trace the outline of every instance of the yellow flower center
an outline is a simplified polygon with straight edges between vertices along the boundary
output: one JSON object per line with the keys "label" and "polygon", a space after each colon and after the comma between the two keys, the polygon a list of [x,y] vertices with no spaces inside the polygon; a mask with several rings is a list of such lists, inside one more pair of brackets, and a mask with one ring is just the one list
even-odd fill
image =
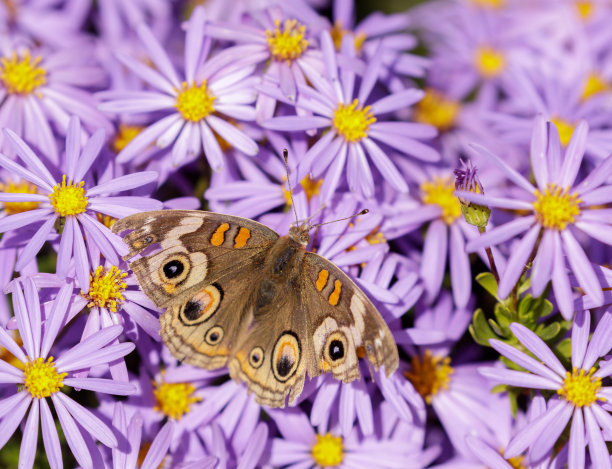
{"label": "yellow flower center", "polygon": [[[38,192],[35,186],[25,181],[17,183],[10,181],[5,184],[0,184],[0,189],[4,192],[14,193],[37,194]],[[39,202],[4,202],[3,204],[6,214],[9,215],[20,213],[38,208]]]}
{"label": "yellow flower center", "polygon": [[97,214],[96,212],[96,217],[99,222],[105,226],[110,229],[114,224],[117,220],[117,219],[108,215],[104,215],[98,212]]}
{"label": "yellow flower center", "polygon": [[67,373],[58,373],[53,362],[53,357],[49,357],[47,361],[39,357],[33,362],[29,362],[24,365],[24,382],[25,386],[31,395],[36,398],[41,398],[48,397],[52,394],[59,391],[63,384],[63,380],[67,375]]}
{"label": "yellow flower center", "polygon": [[207,81],[203,80],[199,87],[194,81],[190,87],[186,82],[182,82],[182,88],[178,93],[176,107],[186,121],[198,122],[214,112],[214,102],[216,98],[207,87]]}
{"label": "yellow flower center", "polygon": [[455,222],[455,220],[461,216],[461,206],[459,201],[454,194],[455,188],[451,178],[442,178],[436,177],[430,181],[423,182],[420,187],[422,194],[422,199],[423,203],[441,206],[442,214],[441,218],[449,225]]}
{"label": "yellow flower center", "polygon": [[[341,21],[336,21],[330,32],[334,45],[337,51],[340,51],[342,41],[347,34],[352,33],[348,30],[343,28]],[[358,33],[354,38],[354,42],[355,48],[358,52],[361,51],[363,44],[367,38],[366,34],[362,33]]]}
{"label": "yellow flower center", "polygon": [[478,71],[483,78],[488,79],[498,77],[504,69],[506,65],[505,57],[501,51],[489,46],[482,46],[477,49],[475,56],[475,64]]}
{"label": "yellow flower center", "polygon": [[351,104],[346,104],[339,103],[338,107],[334,113],[333,124],[339,134],[343,136],[346,141],[353,142],[358,141],[367,136],[367,131],[369,130],[369,126],[377,120],[370,111],[370,106],[364,107],[358,104],[358,99],[354,99]]}
{"label": "yellow flower center", "polygon": [[98,266],[94,273],[90,273],[90,287],[87,293],[81,291],[81,296],[89,301],[88,307],[96,307],[105,308],[113,313],[117,311],[117,306],[121,304],[124,300],[123,293],[128,286],[123,280],[128,274],[113,266],[108,271],[102,266]]}
{"label": "yellow flower center", "polygon": [[66,185],[66,175],[64,174],[62,178],[62,184],[53,186],[53,192],[49,194],[49,198],[54,209],[60,216],[75,215],[85,212],[88,204],[88,198],[85,194],[84,181],[82,181],[77,184],[71,180]]}
{"label": "yellow flower center", "polygon": [[583,101],[586,100],[594,95],[604,92],[610,91],[611,87],[609,83],[604,80],[599,74],[593,72],[588,76],[583,88],[581,98]]}
{"label": "yellow flower center", "polygon": [[567,372],[562,388],[556,392],[577,407],[589,406],[594,402],[598,400],[605,401],[606,399],[602,397],[598,397],[597,394],[601,387],[601,378],[593,378],[592,374],[596,371],[595,368],[591,368],[588,373],[583,369],[574,368],[572,372]]}
{"label": "yellow flower center", "polygon": [[496,9],[500,9],[504,7],[505,5],[505,0],[471,0],[472,4],[478,7]]}
{"label": "yellow flower center", "polygon": [[574,5],[579,16],[581,20],[586,21],[590,19],[594,12],[594,6],[592,1],[576,1]]}
{"label": "yellow flower center", "polygon": [[455,125],[456,119],[460,110],[460,102],[448,98],[436,90],[430,88],[427,89],[424,98],[415,106],[415,120],[419,122],[435,126],[438,130],[443,131],[450,129]]}
{"label": "yellow flower center", "polygon": [[118,153],[126,147],[144,128],[143,126],[130,125],[124,124],[120,124],[117,132],[111,144],[112,148],[116,154]]}
{"label": "yellow flower center", "polygon": [[[19,369],[24,370],[24,364],[7,349],[1,346],[0,347],[0,360],[8,363],[14,366]],[[24,344],[19,334],[18,330],[14,330],[9,332],[13,339],[17,344],[20,347]]]}
{"label": "yellow flower center", "polygon": [[280,20],[275,20],[275,26],[273,31],[267,29],[265,33],[269,49],[273,59],[279,61],[286,61],[290,64],[304,53],[308,46],[308,41],[304,38],[306,30],[305,26],[299,23],[294,19],[286,19],[281,29]]}
{"label": "yellow flower center", "polygon": [[201,397],[192,396],[196,388],[190,383],[168,383],[164,382],[160,383],[154,382],[155,389],[153,390],[156,401],[156,405],[153,410],[159,411],[168,417],[176,420],[180,420],[182,416],[188,413],[192,404],[201,401]]}
{"label": "yellow flower center", "polygon": [[[515,457],[507,459],[506,460],[510,466],[514,469],[528,469],[526,465],[524,463],[524,456],[520,455]],[[500,448],[499,452],[502,457],[504,456],[504,450]]]}
{"label": "yellow flower center", "polygon": [[332,467],[340,465],[343,460],[343,442],[342,437],[338,437],[334,436],[327,432],[325,435],[316,434],[316,441],[312,448],[312,456],[318,466],[325,467]]}
{"label": "yellow flower center", "polygon": [[[309,175],[306,175],[300,183],[303,188],[307,198],[308,202],[316,195],[320,195],[320,188],[322,184],[323,180],[321,179],[311,179]],[[291,207],[291,195],[288,189],[286,188],[283,182],[282,188],[284,197],[287,205]],[[287,178],[283,178],[285,182]]]}
{"label": "yellow flower center", "polygon": [[11,58],[5,57],[0,58],[0,80],[10,94],[18,94],[27,95],[46,83],[46,70],[39,65],[43,58],[38,56],[31,60],[30,52],[26,49],[20,58],[16,52],[13,52]]}
{"label": "yellow flower center", "polygon": [[555,184],[548,184],[544,195],[538,189],[534,193],[536,200],[533,204],[536,218],[541,225],[545,228],[559,230],[564,230],[568,224],[572,224],[580,213],[579,205],[581,202],[576,192],[572,194],[569,193],[569,187],[563,190]]}
{"label": "yellow flower center", "polygon": [[431,351],[427,349],[422,357],[414,355],[411,360],[412,370],[404,372],[404,376],[412,383],[416,391],[423,397],[427,404],[431,404],[433,397],[441,390],[448,389],[451,378],[450,378],[454,371],[450,364],[450,357],[446,357],[432,356]]}
{"label": "yellow flower center", "polygon": [[573,134],[576,125],[558,117],[554,117],[549,120],[557,127],[557,129],[559,134],[560,142],[565,148],[569,143]]}

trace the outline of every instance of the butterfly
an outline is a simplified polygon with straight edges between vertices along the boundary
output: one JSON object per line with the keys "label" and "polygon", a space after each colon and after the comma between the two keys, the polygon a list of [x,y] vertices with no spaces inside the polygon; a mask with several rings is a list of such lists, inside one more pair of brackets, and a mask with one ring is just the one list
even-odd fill
{"label": "butterfly", "polygon": [[164,210],[139,213],[118,220],[113,226],[112,231],[122,235],[130,250],[124,259],[138,257],[129,264],[144,292],[160,307],[167,309],[160,318],[162,339],[175,357],[185,363],[208,369],[228,367],[231,378],[246,383],[260,404],[284,408],[287,395],[292,403],[302,391],[307,373],[311,379],[326,372],[345,383],[360,378],[359,358],[367,358],[376,370],[383,366],[388,377],[398,367],[398,351],[391,332],[375,306],[354,282],[340,269],[324,257],[308,251],[310,225],[291,226],[288,236],[282,236],[264,225],[250,219],[217,213],[193,210]]}

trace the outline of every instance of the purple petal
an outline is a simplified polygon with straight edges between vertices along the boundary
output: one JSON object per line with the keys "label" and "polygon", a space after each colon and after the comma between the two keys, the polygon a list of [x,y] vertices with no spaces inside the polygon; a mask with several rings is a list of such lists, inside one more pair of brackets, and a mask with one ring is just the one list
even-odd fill
{"label": "purple petal", "polygon": [[410,88],[397,93],[395,93],[386,96],[375,102],[371,106],[371,112],[376,116],[378,115],[396,111],[396,110],[408,107],[422,99],[424,95],[424,91],[413,88]]}
{"label": "purple petal", "polygon": [[123,306],[124,311],[133,319],[136,324],[140,327],[150,336],[156,341],[160,341],[159,329],[160,331],[160,326],[158,317],[139,305],[127,301]]}
{"label": "purple petal", "polygon": [[[573,411],[573,406],[564,401],[560,401],[559,404],[548,410],[538,418],[525,427],[514,436],[508,445],[503,455],[507,458],[517,457],[520,454],[535,441],[550,430],[553,430],[551,423],[556,422],[560,423],[563,419],[567,422]],[[560,428],[561,432],[565,425]]]}
{"label": "purple petal", "polygon": [[494,367],[479,367],[478,370],[480,374],[497,383],[501,383],[513,386],[534,389],[539,389],[558,390],[560,385],[556,382],[548,378],[524,372]]}
{"label": "purple petal", "polygon": [[394,164],[376,143],[367,137],[362,140],[363,145],[383,177],[384,180],[388,182],[400,192],[407,193],[408,189],[405,179]]}
{"label": "purple petal", "polygon": [[589,236],[605,244],[612,245],[612,228],[610,225],[589,220],[584,221],[580,221],[576,222],[575,226]]}
{"label": "purple petal", "polygon": [[515,286],[520,277],[523,272],[525,265],[533,250],[541,230],[540,225],[534,225],[524,236],[518,243],[510,256],[505,270],[502,274],[499,284],[498,294],[501,299],[506,298]]}
{"label": "purple petal", "polygon": [[[50,208],[43,208],[41,209],[36,209],[7,216],[1,219],[0,220],[0,233],[2,233],[22,227],[43,220],[53,213]],[[55,219],[56,215],[52,215],[51,218]]]}
{"label": "purple petal", "polygon": [[98,353],[100,349],[118,337],[122,332],[123,328],[119,325],[109,327],[105,328],[94,334],[88,337],[65,352],[56,361],[56,366],[59,371],[66,371],[62,366],[69,366],[76,360],[81,360],[84,358],[92,359],[94,357],[87,357],[94,353]]}
{"label": "purple petal", "polygon": [[571,339],[571,346],[572,368],[581,368],[583,362],[587,347],[590,331],[590,312],[580,311],[575,316],[572,328]]}
{"label": "purple petal", "polygon": [[569,468],[576,469],[585,467],[585,429],[582,411],[579,407],[573,414],[570,433],[569,446],[569,459],[568,457]]}
{"label": "purple petal", "polygon": [[590,408],[588,407],[583,407],[586,431],[588,439],[589,448],[589,452],[592,461],[593,467],[604,469],[611,467],[610,455],[603,437],[602,433]]}
{"label": "purple petal", "polygon": [[205,9],[202,7],[195,7],[192,12],[188,22],[185,38],[185,50],[184,54],[185,60],[185,75],[187,84],[194,81],[197,67],[199,63],[202,47],[204,35],[204,28],[206,21]]}
{"label": "purple petal", "polygon": [[[87,214],[83,213],[78,215],[78,219],[82,224],[88,239],[88,242],[93,242],[95,245],[110,263],[116,265],[120,262],[117,254],[116,243],[112,242],[113,238],[117,238],[116,241],[119,242],[118,236],[113,233],[104,225]],[[123,242],[120,247],[122,254],[127,253],[127,248]],[[88,289],[81,288],[85,291]]]}
{"label": "purple petal", "polygon": [[313,403],[310,415],[310,420],[313,426],[319,426],[328,422],[330,410],[337,396],[340,385],[339,381],[330,379],[326,377],[323,384],[317,393]]}
{"label": "purple petal", "polygon": [[26,352],[30,360],[38,359],[34,344],[34,339],[31,322],[22,289],[19,284],[16,284],[14,288],[12,288],[14,310],[19,330],[24,346]]}
{"label": "purple petal", "polygon": [[117,163],[126,163],[138,155],[150,145],[162,134],[176,122],[182,122],[182,120],[178,114],[174,113],[161,119],[148,127],[137,135],[121,150],[117,156]]}
{"label": "purple petal", "polygon": [[19,456],[19,469],[24,469],[33,467],[37,447],[39,428],[39,407],[40,399],[33,399],[29,414],[24,428],[23,433]]}
{"label": "purple petal", "polygon": [[18,175],[22,179],[28,181],[41,188],[48,193],[53,192],[53,187],[56,183],[52,177],[50,183],[47,182],[42,178],[1,154],[0,155],[0,166],[4,167],[9,173]]}
{"label": "purple petal", "polygon": [[566,150],[563,163],[561,169],[561,173],[559,179],[559,185],[562,187],[572,187],[579,169],[582,162],[584,153],[586,148],[586,144],[589,127],[586,121],[582,120],[580,122],[574,130],[572,134],[570,142]]}
{"label": "purple petal", "polygon": [[563,383],[562,379],[565,375],[560,376],[543,364],[512,346],[504,342],[494,339],[490,339],[489,342],[492,347],[505,357],[531,372],[537,375],[548,378],[557,384],[559,389]]}
{"label": "purple petal", "polygon": [[162,46],[155,37],[152,31],[142,22],[137,29],[137,33],[148,52],[150,58],[155,65],[155,66],[165,77],[169,79],[172,84],[176,89],[180,89],[181,85],[181,81],[178,76],[174,67],[170,59]]}
{"label": "purple petal", "polygon": [[366,436],[373,434],[374,430],[374,419],[372,405],[372,400],[370,399],[370,395],[366,386],[363,380],[353,382],[353,386],[355,390],[355,407],[356,409],[361,431]]}
{"label": "purple petal", "polygon": [[425,239],[421,264],[420,275],[425,285],[428,296],[433,299],[437,297],[441,286],[446,264],[448,237],[448,228],[444,221],[438,219],[431,222],[427,231],[427,235]]}
{"label": "purple petal", "polygon": [[62,469],[63,465],[61,448],[55,422],[46,399],[40,399],[40,406],[41,424],[45,453],[51,469]]}
{"label": "purple petal", "polygon": [[119,382],[111,379],[95,378],[67,378],[63,380],[64,385],[73,387],[74,388],[80,388],[102,393],[118,395],[130,395],[135,393],[138,391],[135,385],[130,383]]}
{"label": "purple petal", "polygon": [[79,118],[75,116],[71,116],[68,126],[66,137],[66,142],[65,155],[66,159],[67,175],[70,180],[74,180],[77,161],[81,148],[80,142],[81,138],[81,127]]}
{"label": "purple petal", "polygon": [[[25,390],[4,398],[0,403],[0,419],[4,419],[4,417],[10,413],[14,412],[15,409],[19,407],[20,403],[25,399],[28,400],[32,400],[31,396],[27,390]],[[23,383],[23,375],[22,377],[21,383]]]}
{"label": "purple petal", "polygon": [[148,451],[146,456],[141,466],[141,469],[155,469],[160,466],[168,451],[171,442],[175,423],[170,420],[163,426],[156,436]]}
{"label": "purple petal", "polygon": [[535,221],[535,217],[531,216],[527,217],[521,217],[504,224],[493,229],[468,242],[465,249],[469,252],[473,252],[486,247],[499,244],[512,238],[522,232],[526,231]]}
{"label": "purple petal", "polygon": [[51,397],[66,440],[77,462],[85,469],[93,469],[93,464],[91,455],[82,435],[73,418],[67,410],[59,397],[62,393],[53,393]]}
{"label": "purple petal", "polygon": [[71,223],[74,223],[74,217],[69,217],[66,221],[65,228],[62,233],[60,240],[60,243],[57,256],[56,267],[56,271],[58,276],[65,279],[68,275],[71,264],[73,249],[74,230],[72,227]]}
{"label": "purple petal", "polygon": [[75,217],[68,217],[65,229],[73,229],[74,251],[74,255],[76,272],[76,276],[81,290],[87,292],[89,289],[90,283],[89,270],[90,268],[82,232]]}
{"label": "purple petal", "polygon": [[471,273],[469,259],[465,249],[465,243],[460,229],[456,224],[450,225],[450,245],[449,249],[450,271],[452,280],[452,292],[456,307],[462,308],[466,307],[470,297],[471,289]]}
{"label": "purple petal", "polygon": [[[133,343],[119,343],[99,350],[96,354],[83,357],[75,357],[68,363],[62,363],[62,371],[70,371],[94,367],[94,366],[104,364],[110,364],[130,353],[134,350],[135,346]],[[107,327],[101,330],[109,329]]]}
{"label": "purple petal", "polygon": [[585,354],[584,360],[581,365],[585,370],[589,370],[594,365],[598,358],[607,354],[612,347],[612,314],[608,310],[601,318],[591,338]]}
{"label": "purple petal", "polygon": [[542,339],[526,327],[518,323],[511,323],[510,328],[516,337],[525,347],[545,364],[563,378],[566,374],[566,370],[556,356]]}
{"label": "purple petal", "polygon": [[512,210],[526,210],[532,212],[533,210],[533,205],[526,201],[509,198],[489,196],[462,190],[457,190],[454,194],[458,197],[473,203],[490,207],[494,207]]}
{"label": "purple petal", "polygon": [[547,134],[546,119],[541,115],[537,115],[534,122],[530,145],[530,154],[531,164],[538,187],[541,191],[545,191],[548,180],[547,153]]}
{"label": "purple petal", "polygon": [[16,343],[9,333],[2,327],[0,327],[0,345],[6,349],[19,360],[23,363],[25,363],[29,360],[22,350]]}
{"label": "purple petal", "polygon": [[60,400],[67,410],[79,423],[84,429],[100,442],[109,447],[116,447],[118,443],[113,431],[101,420],[90,411],[73,400],[64,394],[60,392],[52,395],[58,399],[53,402]]}
{"label": "purple petal", "polygon": [[573,305],[572,288],[570,284],[563,255],[563,251],[561,247],[561,238],[557,234],[553,239],[555,243],[554,252],[554,256],[555,258],[552,273],[552,281],[554,294],[560,311],[565,319],[571,319],[574,312]]}
{"label": "purple petal", "polygon": [[563,230],[561,233],[566,255],[573,272],[576,276],[580,285],[593,300],[599,303],[603,303],[603,293],[600,284],[588,258],[582,248],[573,235],[569,230]]}
{"label": "purple petal", "polygon": [[23,419],[33,399],[26,391],[22,392],[27,395],[27,397],[14,406],[10,413],[6,414],[0,423],[0,448],[3,448],[4,446],[11,437]]}
{"label": "purple petal", "polygon": [[5,134],[15,151],[26,164],[28,168],[35,172],[36,175],[44,180],[47,184],[51,186],[55,185],[55,181],[46,167],[30,148],[19,136],[9,129],[4,129]]}
{"label": "purple petal", "polygon": [[556,231],[550,230],[544,230],[544,233],[539,244],[538,251],[533,263],[533,268],[530,280],[532,293],[534,297],[541,296],[551,278],[554,261],[554,249],[555,243],[553,238],[558,235]]}
{"label": "purple petal", "polygon": [[137,467],[137,462],[139,455],[139,451],[141,444],[143,421],[142,416],[138,413],[132,417],[128,425],[127,431],[127,435],[130,451],[126,459],[126,468]]}
{"label": "purple petal", "polygon": [[561,412],[553,419],[549,423],[545,431],[542,432],[535,440],[531,448],[529,455],[532,461],[539,461],[547,457],[571,418],[574,411],[574,407],[566,402],[557,405],[562,408]]}
{"label": "purple petal", "polygon": [[199,124],[202,143],[206,157],[213,170],[220,171],[224,165],[224,156],[217,139],[204,119]]}
{"label": "purple petal", "polygon": [[498,451],[491,448],[480,439],[473,435],[468,434],[465,439],[468,446],[475,458],[476,458],[486,466],[495,469],[512,469],[512,466],[506,461],[504,459]]}
{"label": "purple petal", "polygon": [[264,422],[260,422],[250,438],[248,443],[241,456],[237,469],[255,469],[259,462],[266,447],[269,432],[268,427]]}
{"label": "purple petal", "polygon": [[233,125],[222,119],[214,115],[210,115],[206,119],[209,125],[223,138],[233,146],[247,155],[252,156],[256,155],[258,151],[258,145],[253,139]]}
{"label": "purple petal", "polygon": [[355,418],[355,393],[352,384],[349,383],[342,386],[340,390],[339,413],[339,417],[342,436],[348,436],[352,429]]}
{"label": "purple petal", "polygon": [[89,197],[105,194],[124,191],[145,185],[151,182],[156,181],[158,177],[158,173],[154,171],[144,171],[130,174],[115,178],[94,187],[88,190],[86,195]]}
{"label": "purple petal", "polygon": [[329,118],[316,116],[281,116],[266,121],[262,123],[263,128],[280,131],[307,131],[307,130],[323,128],[332,126]]}
{"label": "purple petal", "polygon": [[36,287],[32,278],[28,276],[25,280],[25,298],[31,322],[33,337],[33,343],[36,358],[40,356],[42,319],[41,312],[40,301]]}
{"label": "purple petal", "polygon": [[610,176],[609,176],[612,171],[612,154],[611,154],[598,164],[594,169],[590,171],[587,177],[580,183],[573,189],[580,194],[585,193],[598,187],[606,182]]}
{"label": "purple petal", "polygon": [[489,162],[494,164],[505,173],[507,177],[524,190],[531,194],[534,192],[535,188],[519,173],[499,157],[491,152],[483,146],[477,144],[473,144],[469,146]]}
{"label": "purple petal", "polygon": [[44,222],[30,239],[19,256],[15,266],[15,270],[20,271],[24,269],[36,256],[47,239],[53,227],[55,221],[55,217],[51,217]]}
{"label": "purple petal", "polygon": [[378,80],[381,69],[383,56],[383,44],[381,40],[372,58],[369,61],[364,74],[363,75],[359,89],[358,98],[358,103],[364,104],[367,100],[374,86]]}
{"label": "purple petal", "polygon": [[330,202],[338,186],[340,178],[344,170],[346,158],[347,158],[348,146],[345,141],[341,146],[325,177],[321,190],[321,200],[326,204]]}

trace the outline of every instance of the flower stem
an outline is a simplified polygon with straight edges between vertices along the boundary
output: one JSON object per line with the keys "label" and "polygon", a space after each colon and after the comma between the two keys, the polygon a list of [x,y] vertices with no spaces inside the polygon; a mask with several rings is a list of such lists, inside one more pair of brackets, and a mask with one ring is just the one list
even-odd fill
{"label": "flower stem", "polygon": [[[490,264],[491,273],[493,274],[496,281],[499,285],[499,276],[493,256],[492,251],[490,247],[486,247],[485,250],[486,253]],[[486,228],[484,226],[482,227],[478,227],[480,234],[484,234],[486,232]]]}

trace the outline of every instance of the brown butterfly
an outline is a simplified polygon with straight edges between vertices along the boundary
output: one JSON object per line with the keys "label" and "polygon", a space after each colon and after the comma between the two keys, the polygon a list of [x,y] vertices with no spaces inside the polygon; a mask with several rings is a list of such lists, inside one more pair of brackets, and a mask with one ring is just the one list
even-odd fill
{"label": "brown butterfly", "polygon": [[358,359],[366,357],[376,370],[384,365],[387,377],[398,367],[398,351],[392,335],[377,309],[355,283],[329,260],[307,250],[311,225],[295,226],[283,237],[264,225],[249,219],[217,213],[191,210],[166,210],[140,213],[122,219],[113,224],[113,233],[123,233],[130,250],[125,259],[141,256],[129,264],[145,293],[160,307],[168,309],[160,318],[162,338],[175,357],[189,364],[208,369],[216,369],[227,365],[232,378],[246,383],[260,404],[284,408],[286,395],[292,403],[302,392],[306,373],[312,378],[327,372],[346,383],[360,377]]}

